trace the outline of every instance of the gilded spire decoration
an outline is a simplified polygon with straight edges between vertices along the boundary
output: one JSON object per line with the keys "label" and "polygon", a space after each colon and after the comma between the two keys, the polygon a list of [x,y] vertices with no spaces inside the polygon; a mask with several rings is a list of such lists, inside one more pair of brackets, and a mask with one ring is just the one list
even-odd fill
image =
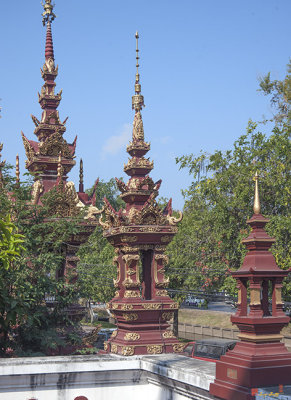
{"label": "gilded spire decoration", "polygon": [[132,108],[135,109],[136,113],[142,110],[142,108],[144,105],[144,97],[140,94],[141,92],[140,78],[139,71],[139,54],[138,43],[139,35],[137,31],[135,35],[136,41],[136,69],[135,90],[135,94],[132,98]]}
{"label": "gilded spire decoration", "polygon": [[44,12],[42,14],[43,18],[42,20],[44,27],[46,23],[51,23],[56,17],[56,16],[53,12],[54,5],[51,4],[51,0],[45,0],[45,3],[41,3],[44,8]]}
{"label": "gilded spire decoration", "polygon": [[261,210],[260,203],[259,195],[258,182],[259,176],[257,172],[257,170],[254,177],[255,183],[255,189],[254,204],[253,209],[255,214],[260,214]]}
{"label": "gilded spire decoration", "polygon": [[84,192],[84,187],[83,176],[84,178],[83,171],[83,161],[81,157],[80,161],[79,176],[79,192]]}
{"label": "gilded spire decoration", "polygon": [[17,153],[16,158],[16,184],[19,185],[20,180],[20,176],[19,161],[19,156]]}

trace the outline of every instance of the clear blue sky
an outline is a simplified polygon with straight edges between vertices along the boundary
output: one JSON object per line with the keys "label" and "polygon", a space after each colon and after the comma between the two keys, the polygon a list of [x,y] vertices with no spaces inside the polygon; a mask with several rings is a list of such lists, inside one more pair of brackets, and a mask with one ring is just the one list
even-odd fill
{"label": "clear blue sky", "polygon": [[[85,172],[85,188],[92,186],[96,177],[106,180],[114,176],[128,178],[123,171],[123,164],[127,159],[125,148],[129,139],[132,121],[131,98],[134,88],[135,66],[135,30],[140,32],[140,67],[142,90],[146,106],[143,112],[146,139],[151,142],[151,150],[148,154],[155,163],[152,178],[163,180],[160,195],[173,198],[173,208],[182,208],[184,202],[180,191],[192,182],[186,171],[179,171],[174,157],[190,153],[230,148],[237,137],[244,132],[249,118],[260,120],[262,115],[269,116],[271,111],[268,100],[258,92],[258,78],[270,71],[273,78],[282,79],[290,56],[291,0],[184,0],[108,1],[90,0],[82,1],[54,0],[57,17],[52,26],[56,62],[59,66],[56,90],[63,89],[63,99],[59,108],[61,120],[69,116],[65,137],[69,143],[78,135],[76,163],[83,157]],[[29,114],[41,117],[37,94],[42,84],[40,72],[44,59],[45,30],[41,21],[42,7],[39,0],[2,2],[0,21],[1,53],[0,75],[1,79],[0,92],[2,111],[0,122],[0,141],[4,143],[3,158],[14,164],[15,156],[19,152],[22,172],[26,158],[20,134],[21,129],[27,137],[34,140],[34,126]],[[78,166],[70,174],[70,179],[78,183]]]}

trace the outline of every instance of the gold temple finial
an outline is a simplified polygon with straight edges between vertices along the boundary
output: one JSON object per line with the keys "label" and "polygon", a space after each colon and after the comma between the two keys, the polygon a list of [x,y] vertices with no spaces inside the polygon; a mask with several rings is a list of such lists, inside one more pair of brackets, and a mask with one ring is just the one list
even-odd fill
{"label": "gold temple finial", "polygon": [[44,8],[44,12],[42,14],[43,18],[42,20],[44,27],[47,22],[51,23],[56,17],[56,16],[53,12],[54,5],[52,3],[51,5],[51,0],[45,0],[45,3],[43,3],[43,0],[41,3]]}
{"label": "gold temple finial", "polygon": [[63,168],[61,162],[62,156],[61,151],[59,151],[58,166],[57,170],[57,174],[58,178],[62,180],[63,174]]}
{"label": "gold temple finial", "polygon": [[141,86],[139,81],[140,77],[139,72],[139,55],[138,43],[139,35],[137,31],[136,31],[135,35],[136,41],[136,69],[135,88],[135,94],[132,98],[132,108],[137,112],[141,110],[144,105],[144,97],[140,94],[141,92]]}
{"label": "gold temple finial", "polygon": [[253,209],[255,214],[260,214],[261,209],[260,204],[259,194],[258,183],[259,176],[257,172],[257,170],[254,177],[255,183],[255,191],[254,204]]}
{"label": "gold temple finial", "polygon": [[[139,35],[137,30],[135,35],[136,41],[136,73],[136,80],[135,85],[138,85],[139,83],[139,70],[138,72],[139,64],[139,57],[138,55],[139,51],[138,47],[138,43]],[[137,95],[140,91],[140,84],[138,88],[137,86],[134,88],[139,90],[135,90],[135,91]]]}
{"label": "gold temple finial", "polygon": [[20,181],[20,175],[19,160],[19,156],[17,153],[16,158],[16,184],[18,185]]}

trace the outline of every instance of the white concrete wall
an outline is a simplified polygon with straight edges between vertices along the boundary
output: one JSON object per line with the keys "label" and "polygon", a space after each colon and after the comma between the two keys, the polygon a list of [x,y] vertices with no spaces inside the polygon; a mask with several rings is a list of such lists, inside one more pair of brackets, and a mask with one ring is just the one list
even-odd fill
{"label": "white concrete wall", "polygon": [[214,381],[215,364],[189,358],[173,354],[168,355],[136,357],[104,356],[80,356],[48,357],[13,359],[0,359],[0,400],[74,400],[79,396],[85,396],[89,400],[159,400],[212,399],[208,391],[210,382]]}

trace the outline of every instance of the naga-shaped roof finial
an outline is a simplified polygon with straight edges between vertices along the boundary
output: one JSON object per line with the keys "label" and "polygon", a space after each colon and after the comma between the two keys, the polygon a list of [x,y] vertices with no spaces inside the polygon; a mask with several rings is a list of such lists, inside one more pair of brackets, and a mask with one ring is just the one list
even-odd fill
{"label": "naga-shaped roof finial", "polygon": [[41,3],[44,8],[44,12],[42,14],[43,18],[42,20],[44,27],[47,22],[51,23],[56,17],[56,16],[53,12],[54,5],[52,3],[51,5],[51,0],[45,0],[45,3],[43,3],[43,0]]}
{"label": "naga-shaped roof finial", "polygon": [[253,209],[255,214],[260,214],[261,210],[260,203],[259,195],[258,182],[259,176],[257,172],[257,170],[254,177],[255,183],[255,189],[254,204]]}

